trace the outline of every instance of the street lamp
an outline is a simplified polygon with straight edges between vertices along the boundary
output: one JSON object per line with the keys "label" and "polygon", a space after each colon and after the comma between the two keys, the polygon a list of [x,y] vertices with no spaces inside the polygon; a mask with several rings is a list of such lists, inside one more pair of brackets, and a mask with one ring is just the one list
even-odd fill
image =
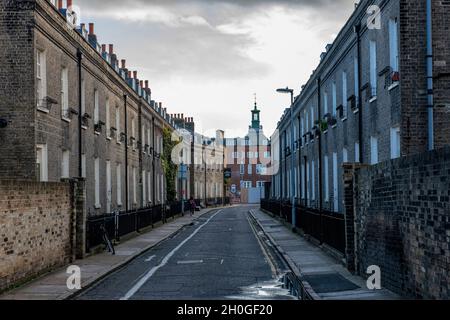
{"label": "street lamp", "polygon": [[294,137],[295,133],[294,126],[294,114],[293,110],[294,106],[294,90],[288,87],[284,88],[280,88],[276,90],[278,93],[289,94],[291,95],[291,105],[290,109],[291,119],[290,118],[291,124],[291,159],[290,182],[291,205],[291,210],[293,230],[295,230],[296,223],[295,208],[294,187],[295,189],[294,180],[294,168],[295,164],[293,152],[294,150]]}

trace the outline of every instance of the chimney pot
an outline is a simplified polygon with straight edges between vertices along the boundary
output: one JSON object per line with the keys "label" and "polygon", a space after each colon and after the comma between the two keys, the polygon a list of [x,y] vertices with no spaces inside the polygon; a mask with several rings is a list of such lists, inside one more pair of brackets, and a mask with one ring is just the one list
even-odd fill
{"label": "chimney pot", "polygon": [[85,30],[85,23],[80,23],[80,26],[83,31]]}
{"label": "chimney pot", "polygon": [[72,7],[73,1],[71,0],[67,0],[67,8],[68,8]]}
{"label": "chimney pot", "polygon": [[94,23],[89,23],[89,34],[93,35],[94,33]]}
{"label": "chimney pot", "polygon": [[128,78],[132,78],[132,73],[130,70],[128,73]]}
{"label": "chimney pot", "polygon": [[143,87],[143,81],[141,79],[140,83],[140,87]]}
{"label": "chimney pot", "polygon": [[113,44],[109,44],[109,54],[112,55],[113,55],[114,49],[114,48]]}
{"label": "chimney pot", "polygon": [[106,52],[106,45],[104,44],[102,44],[101,48],[102,46],[102,52]]}
{"label": "chimney pot", "polygon": [[57,5],[58,9],[62,9],[63,5],[63,1],[62,0],[58,0],[58,1]]}
{"label": "chimney pot", "polygon": [[145,88],[148,89],[148,87],[149,81],[147,80],[145,80]]}
{"label": "chimney pot", "polygon": [[133,76],[136,80],[137,78],[137,71],[133,71]]}
{"label": "chimney pot", "polygon": [[127,68],[126,67],[126,60],[124,59],[121,60],[122,68],[123,69]]}

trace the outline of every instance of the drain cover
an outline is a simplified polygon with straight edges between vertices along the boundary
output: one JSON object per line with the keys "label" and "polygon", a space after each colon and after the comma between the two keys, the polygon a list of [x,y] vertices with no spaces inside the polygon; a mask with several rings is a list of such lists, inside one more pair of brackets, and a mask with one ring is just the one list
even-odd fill
{"label": "drain cover", "polygon": [[331,274],[325,274],[304,276],[304,280],[308,282],[314,290],[315,292],[320,293],[324,293],[346,291],[359,289],[359,287],[345,278],[341,275],[337,273],[333,273]]}

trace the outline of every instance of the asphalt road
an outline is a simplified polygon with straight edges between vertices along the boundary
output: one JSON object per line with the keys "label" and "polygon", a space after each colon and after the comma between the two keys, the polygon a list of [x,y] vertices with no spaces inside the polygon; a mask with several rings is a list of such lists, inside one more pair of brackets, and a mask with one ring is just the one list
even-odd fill
{"label": "asphalt road", "polygon": [[104,300],[118,299],[127,300],[143,300],[162,299],[166,300],[239,299],[292,299],[282,287],[272,262],[264,252],[247,216],[249,207],[232,207],[220,210],[215,210],[201,217],[192,225],[183,229],[174,236],[148,251],[80,295],[75,299]]}

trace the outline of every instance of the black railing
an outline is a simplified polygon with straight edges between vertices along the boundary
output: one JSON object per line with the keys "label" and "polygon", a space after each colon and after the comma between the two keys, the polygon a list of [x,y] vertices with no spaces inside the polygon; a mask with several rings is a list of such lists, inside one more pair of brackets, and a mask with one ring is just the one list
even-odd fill
{"label": "black railing", "polygon": [[[170,218],[174,218],[175,216],[184,213],[182,212],[182,208],[183,204],[182,201],[173,201],[175,202],[168,203],[165,218],[166,220]],[[188,208],[187,205],[188,202],[186,200],[184,206],[185,210]]]}
{"label": "black railing", "polygon": [[[326,244],[343,253],[345,253],[345,218],[343,214],[335,213],[322,210],[322,213],[318,210],[296,205],[295,211],[296,223],[296,227],[300,229],[306,234]],[[289,223],[292,223],[292,205],[288,202],[282,202],[278,200],[266,199],[261,199],[261,208],[281,218]]]}
{"label": "black railing", "polygon": [[141,230],[148,227],[154,227],[155,224],[159,222],[165,222],[168,218],[172,218],[181,213],[181,201],[173,203],[165,211],[162,205],[158,205],[151,207],[123,212],[119,212],[98,216],[87,217],[86,226],[86,248],[88,252],[93,248],[103,244],[101,226],[104,225],[109,237],[118,241],[122,237]]}
{"label": "black railing", "polygon": [[87,236],[86,241],[86,246],[88,250],[99,245],[103,243],[102,233],[101,226],[104,225],[110,239],[115,238],[116,234],[116,216],[113,214],[104,215],[93,217],[88,217],[86,225],[86,232]]}

